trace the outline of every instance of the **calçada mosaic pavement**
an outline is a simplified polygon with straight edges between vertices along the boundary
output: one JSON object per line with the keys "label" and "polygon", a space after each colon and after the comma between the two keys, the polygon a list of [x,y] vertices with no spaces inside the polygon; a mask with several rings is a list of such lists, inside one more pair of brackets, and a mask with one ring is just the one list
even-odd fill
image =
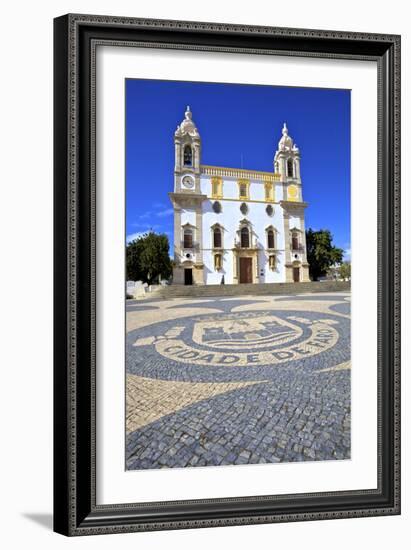
{"label": "cal\u00e7ada mosaic pavement", "polygon": [[350,296],[347,291],[337,293],[291,296],[268,296],[222,298],[127,301],[126,382],[126,469],[140,469],[346,459],[350,458]]}

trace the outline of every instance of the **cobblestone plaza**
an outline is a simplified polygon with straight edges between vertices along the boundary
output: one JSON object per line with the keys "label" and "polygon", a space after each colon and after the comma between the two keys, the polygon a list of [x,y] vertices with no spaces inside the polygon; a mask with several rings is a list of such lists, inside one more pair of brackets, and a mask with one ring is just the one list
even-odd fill
{"label": "cobblestone plaza", "polygon": [[194,298],[128,300],[126,318],[127,331],[126,348],[126,468],[132,470],[158,468],[350,459],[350,295],[347,291],[293,296],[240,296],[228,298]]}

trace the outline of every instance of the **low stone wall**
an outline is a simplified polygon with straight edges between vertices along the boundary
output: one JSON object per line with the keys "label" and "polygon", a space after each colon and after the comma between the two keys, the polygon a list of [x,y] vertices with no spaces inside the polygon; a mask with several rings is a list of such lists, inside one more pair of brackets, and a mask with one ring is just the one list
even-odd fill
{"label": "low stone wall", "polygon": [[126,286],[126,295],[134,299],[144,298],[160,291],[163,287],[163,285],[149,285],[145,282],[144,284],[140,281],[135,282],[131,281],[127,281]]}

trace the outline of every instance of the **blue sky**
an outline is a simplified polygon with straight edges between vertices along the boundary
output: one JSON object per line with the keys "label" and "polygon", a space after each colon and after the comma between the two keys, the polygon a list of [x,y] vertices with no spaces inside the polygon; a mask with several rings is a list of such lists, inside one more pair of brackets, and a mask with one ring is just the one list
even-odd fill
{"label": "blue sky", "polygon": [[304,200],[310,204],[306,210],[306,228],[330,229],[334,237],[334,244],[346,250],[346,260],[350,254],[350,90],[343,90],[169,81],[126,79],[126,235],[128,241],[150,230],[167,234],[171,243],[173,238],[173,214],[168,194],[173,188],[174,152],[173,135],[178,124],[183,120],[185,108],[189,104],[202,140],[202,163],[214,165],[269,171],[273,171],[273,160],[284,121],[301,153],[301,172]]}

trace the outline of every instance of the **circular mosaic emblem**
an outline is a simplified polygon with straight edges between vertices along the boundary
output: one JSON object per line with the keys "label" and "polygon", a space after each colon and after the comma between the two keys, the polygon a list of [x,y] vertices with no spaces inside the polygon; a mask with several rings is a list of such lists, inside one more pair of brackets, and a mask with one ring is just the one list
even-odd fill
{"label": "circular mosaic emblem", "polygon": [[270,311],[230,313],[193,318],[191,323],[184,326],[176,321],[174,326],[155,336],[147,338],[137,338],[133,346],[153,345],[157,353],[165,358],[174,362],[191,365],[236,367],[270,365],[275,365],[291,361],[305,359],[326,351],[335,345],[340,337],[335,327],[340,322],[327,316],[314,320],[299,315],[278,315]]}

